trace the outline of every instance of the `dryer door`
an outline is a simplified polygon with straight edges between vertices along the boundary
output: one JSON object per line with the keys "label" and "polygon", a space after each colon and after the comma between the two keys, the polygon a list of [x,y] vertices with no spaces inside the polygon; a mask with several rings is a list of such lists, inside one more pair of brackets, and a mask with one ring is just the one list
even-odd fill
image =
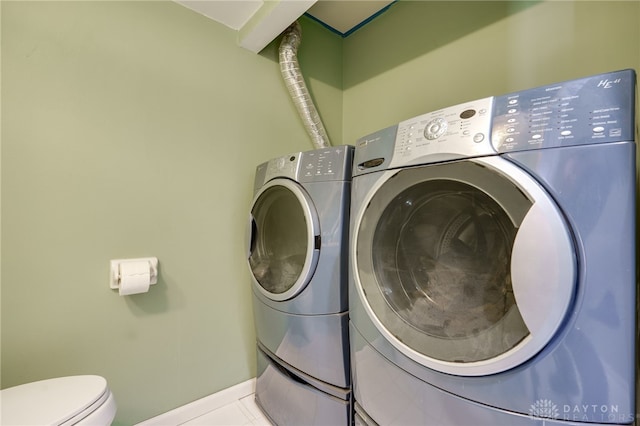
{"label": "dryer door", "polygon": [[276,301],[282,301],[292,298],[305,288],[315,271],[318,259],[320,246],[320,233],[318,216],[308,195],[302,187],[288,179],[281,178],[270,181],[259,190],[252,203],[251,214],[250,246],[248,260],[256,288],[267,297]]}
{"label": "dryer door", "polygon": [[397,349],[423,365],[446,373],[472,376],[492,374],[517,366],[538,353],[554,336],[569,310],[575,290],[576,263],[572,238],[564,219],[552,199],[533,178],[511,163],[499,157],[477,159],[388,171],[366,197],[356,214],[352,253],[356,286],[366,310],[376,326]]}

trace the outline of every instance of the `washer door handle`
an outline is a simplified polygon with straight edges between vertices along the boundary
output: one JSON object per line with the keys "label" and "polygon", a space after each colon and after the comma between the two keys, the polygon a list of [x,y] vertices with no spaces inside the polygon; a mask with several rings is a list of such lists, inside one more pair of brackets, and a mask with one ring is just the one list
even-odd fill
{"label": "washer door handle", "polygon": [[253,215],[250,214],[247,231],[247,236],[248,234],[247,240],[248,244],[247,253],[247,259],[250,258],[255,248],[258,230],[257,228],[257,224]]}

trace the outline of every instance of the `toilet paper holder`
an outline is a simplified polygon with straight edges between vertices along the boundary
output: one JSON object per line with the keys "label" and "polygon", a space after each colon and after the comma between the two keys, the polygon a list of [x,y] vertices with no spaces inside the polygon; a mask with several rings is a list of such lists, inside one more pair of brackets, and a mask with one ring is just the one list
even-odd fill
{"label": "toilet paper holder", "polygon": [[110,260],[110,289],[119,289],[121,280],[120,266],[122,263],[133,262],[148,262],[149,266],[150,276],[150,285],[157,284],[158,268],[158,259],[155,257],[151,257],[147,258],[123,259]]}

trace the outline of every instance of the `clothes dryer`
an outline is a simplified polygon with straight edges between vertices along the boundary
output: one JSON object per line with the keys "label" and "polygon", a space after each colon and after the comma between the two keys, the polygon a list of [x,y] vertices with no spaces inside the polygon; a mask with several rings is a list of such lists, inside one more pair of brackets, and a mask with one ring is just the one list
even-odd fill
{"label": "clothes dryer", "polygon": [[635,72],[624,70],[470,102],[419,116],[360,139],[356,144],[352,193],[350,296],[350,335],[357,424],[462,426],[472,425],[632,424],[635,418],[636,350],[635,181]]}
{"label": "clothes dryer", "polygon": [[256,167],[255,194],[251,207],[250,244],[248,262],[251,270],[258,357],[258,374],[256,386],[256,401],[276,424],[347,424],[351,418],[351,390],[348,330],[348,220],[353,152],[353,146],[341,146],[291,154],[270,160]]}

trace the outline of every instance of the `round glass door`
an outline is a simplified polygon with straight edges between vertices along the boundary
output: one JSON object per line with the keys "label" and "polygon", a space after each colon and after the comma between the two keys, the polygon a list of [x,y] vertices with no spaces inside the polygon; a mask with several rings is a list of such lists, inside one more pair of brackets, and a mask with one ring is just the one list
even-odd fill
{"label": "round glass door", "polygon": [[299,293],[307,284],[316,267],[319,249],[318,245],[319,235],[317,215],[311,209],[312,205],[306,192],[292,181],[285,179],[277,179],[263,186],[254,199],[251,211],[251,225],[250,250],[248,259],[251,272],[258,289],[269,298],[278,301],[287,300]]}
{"label": "round glass door", "polygon": [[[393,199],[380,216],[373,236],[373,263],[374,273],[386,296],[385,301],[402,322],[398,324],[394,321],[388,324],[390,328],[403,327],[404,323],[432,338],[411,342],[411,346],[418,347],[428,356],[451,362],[470,362],[488,359],[507,351],[528,335],[528,330],[519,313],[513,294],[510,273],[510,256],[517,228],[496,202],[473,186],[450,180],[432,180],[413,185]],[[450,342],[465,342],[463,346],[446,344]]]}
{"label": "round glass door", "polygon": [[[503,360],[533,340],[537,347],[541,345],[539,314],[531,314],[530,302],[518,296],[526,293],[514,282],[512,253],[522,246],[517,237],[519,230],[535,203],[527,191],[490,169],[472,161],[463,161],[448,164],[405,169],[393,173],[373,194],[362,212],[355,240],[356,265],[360,294],[376,324],[399,349],[425,365],[450,373],[475,375],[486,374],[509,368],[511,362],[520,362],[521,355]],[[561,291],[572,293],[572,272],[569,277],[561,276],[559,286],[570,287]],[[560,245],[565,252],[569,241],[564,225],[561,221]],[[554,312],[554,332],[565,313]],[[561,301],[568,303],[566,296]]]}

